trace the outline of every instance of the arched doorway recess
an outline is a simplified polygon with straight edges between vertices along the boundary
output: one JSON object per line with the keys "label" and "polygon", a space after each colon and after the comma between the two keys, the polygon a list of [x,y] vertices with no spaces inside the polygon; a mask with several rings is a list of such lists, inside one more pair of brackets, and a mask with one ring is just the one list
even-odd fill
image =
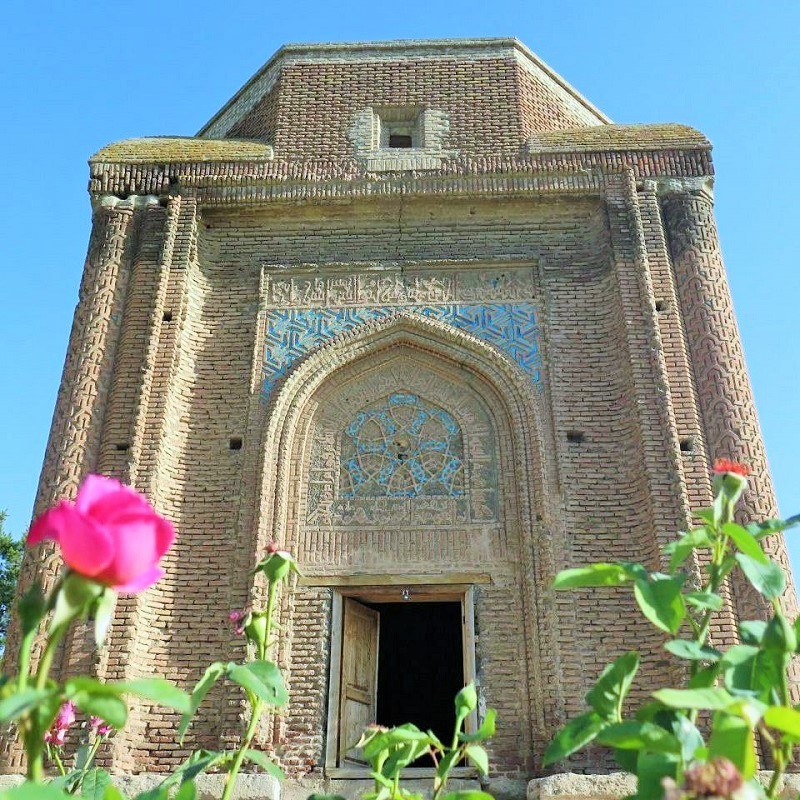
{"label": "arched doorway recess", "polygon": [[[549,589],[559,546],[559,488],[552,455],[552,445],[543,396],[517,366],[490,344],[438,321],[403,312],[365,324],[321,346],[295,366],[275,394],[266,412],[257,511],[256,553],[274,537],[296,552],[306,575],[286,597],[282,611],[286,632],[279,657],[288,673],[293,700],[290,713],[275,724],[274,736],[284,744],[286,766],[300,770],[324,764],[328,775],[343,766],[342,715],[346,717],[347,620],[341,609],[354,599],[372,612],[361,611],[362,621],[375,616],[394,591],[393,600],[453,601],[460,592],[475,635],[463,639],[465,665],[472,663],[486,704],[496,707],[504,723],[494,742],[494,761],[502,773],[530,772],[561,712],[559,633]],[[410,663],[425,661],[425,652],[405,654]],[[356,718],[374,715],[368,699]]]}

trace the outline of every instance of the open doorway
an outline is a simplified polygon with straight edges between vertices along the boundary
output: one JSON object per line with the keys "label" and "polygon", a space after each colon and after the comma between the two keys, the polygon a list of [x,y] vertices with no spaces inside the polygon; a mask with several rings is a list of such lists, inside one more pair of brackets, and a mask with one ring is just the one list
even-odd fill
{"label": "open doorway", "polygon": [[[328,735],[328,769],[362,772],[366,766],[359,752],[353,749],[365,726],[376,722],[387,727],[410,722],[446,741],[451,739],[455,719],[453,701],[455,695],[473,676],[471,591],[455,594],[419,592],[408,600],[397,602],[398,592],[396,588],[390,593],[385,589],[337,597],[334,606],[334,626]],[[432,766],[427,759],[412,766],[427,768]]]}

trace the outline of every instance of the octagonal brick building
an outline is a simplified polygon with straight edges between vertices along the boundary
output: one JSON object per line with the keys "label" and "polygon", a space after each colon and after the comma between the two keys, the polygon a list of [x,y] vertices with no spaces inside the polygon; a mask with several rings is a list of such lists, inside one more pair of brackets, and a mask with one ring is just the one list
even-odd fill
{"label": "octagonal brick building", "polygon": [[[606,663],[634,641],[645,654],[640,683],[678,679],[661,653],[662,636],[640,619],[627,592],[553,594],[556,570],[597,560],[632,560],[659,567],[661,546],[711,499],[709,463],[720,456],[745,461],[754,473],[741,512],[748,520],[777,513],[713,217],[711,145],[701,133],[679,124],[616,125],[514,38],[284,46],[194,137],[130,139],[107,146],[90,158],[91,239],[35,511],[73,492],[89,471],[115,476],[141,489],[179,531],[163,580],[141,596],[119,598],[108,647],[97,656],[81,631],[71,637],[59,658],[61,675],[81,669],[117,681],[161,673],[189,687],[211,661],[243,656],[226,614],[248,602],[252,567],[274,538],[296,554],[304,573],[283,596],[278,656],[291,690],[291,704],[261,729],[258,745],[282,761],[291,785],[351,786],[366,770],[349,748],[364,723],[413,721],[446,734],[453,693],[468,680],[477,680],[482,705],[498,710],[499,727],[490,747],[493,790],[512,795],[541,772],[541,755],[554,730],[582,708],[584,695]],[[110,766],[126,772],[165,772],[196,747],[218,748],[234,741],[242,709],[233,693],[212,693],[182,749],[175,745],[176,717],[152,706],[135,706],[128,728],[113,740]],[[765,614],[756,597],[735,582],[712,640],[733,644],[737,617]],[[38,574],[51,586],[60,566],[46,551],[25,562],[23,584]],[[598,750],[574,758],[571,771],[605,771],[610,766]],[[767,539],[770,555],[788,567],[782,539]],[[19,752],[11,745],[6,764],[18,768]]]}

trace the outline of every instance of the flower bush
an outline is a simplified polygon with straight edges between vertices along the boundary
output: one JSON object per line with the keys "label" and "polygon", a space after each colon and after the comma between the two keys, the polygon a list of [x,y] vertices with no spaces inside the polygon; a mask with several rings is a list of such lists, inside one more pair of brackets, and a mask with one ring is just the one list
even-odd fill
{"label": "flower bush", "polygon": [[[592,743],[611,748],[621,768],[638,776],[638,800],[691,800],[704,797],[777,798],[795,747],[800,741],[800,712],[793,707],[789,689],[789,667],[799,649],[800,621],[788,621],[779,602],[787,583],[782,569],[763,552],[763,539],[800,524],[800,517],[740,525],[734,521],[734,509],[748,483],[746,466],[723,459],[714,466],[714,499],[712,507],[696,512],[701,523],[665,547],[665,572],[650,572],[635,562],[603,563],[561,571],[555,580],[556,590],[629,586],[644,617],[667,637],[663,648],[684,666],[686,686],[658,688],[637,710],[626,710],[626,700],[641,661],[635,650],[621,656],[605,669],[586,697],[588,712],[570,721],[554,738],[545,755],[545,765],[555,764]],[[722,587],[736,569],[773,608],[771,620],[739,621],[740,642],[721,652],[709,638],[714,617],[723,607]],[[774,769],[766,787],[756,777],[760,749],[767,754]],[[687,568],[693,556],[702,576],[697,584]]]}
{"label": "flower bush", "polygon": [[[0,800],[62,800],[78,793],[93,800],[125,800],[105,770],[93,766],[100,747],[115,731],[124,727],[127,717],[126,695],[134,695],[181,713],[176,736],[182,741],[193,718],[214,684],[225,679],[242,689],[250,710],[237,749],[221,751],[197,750],[155,788],[139,795],[136,800],[195,800],[195,777],[206,771],[224,771],[226,777],[222,800],[231,799],[239,771],[248,762],[281,780],[283,773],[253,742],[264,712],[283,707],[289,700],[281,672],[269,656],[274,643],[275,613],[280,587],[299,569],[291,554],[272,541],[253,572],[266,580],[266,608],[249,607],[230,612],[229,619],[247,643],[245,661],[211,663],[190,694],[161,678],[106,683],[87,676],[68,677],[62,684],[52,679],[50,671],[56,649],[72,622],[92,618],[98,647],[104,643],[118,593],[140,593],[165,574],[159,563],[176,538],[173,528],[137,491],[109,478],[91,474],[80,487],[75,502],[62,501],[33,522],[27,541],[28,547],[50,539],[59,546],[66,569],[47,598],[36,584],[21,598],[18,607],[22,633],[17,676],[4,676],[0,685],[0,723],[15,723],[27,754],[27,782],[0,794]],[[488,756],[479,743],[494,733],[494,712],[490,710],[479,730],[471,735],[463,731],[464,720],[478,705],[474,686],[467,686],[456,698],[456,727],[450,747],[410,724],[391,729],[370,727],[359,744],[370,761],[376,786],[370,800],[423,800],[400,784],[402,769],[426,752],[435,766],[433,800],[493,800],[484,792],[444,792],[452,769],[466,759],[485,775],[488,771]],[[64,746],[80,712],[88,716],[87,739],[78,747],[71,767],[65,766]],[[33,641],[43,631],[46,635],[44,650],[34,673],[30,666]],[[45,756],[59,774],[51,778],[45,775]]]}

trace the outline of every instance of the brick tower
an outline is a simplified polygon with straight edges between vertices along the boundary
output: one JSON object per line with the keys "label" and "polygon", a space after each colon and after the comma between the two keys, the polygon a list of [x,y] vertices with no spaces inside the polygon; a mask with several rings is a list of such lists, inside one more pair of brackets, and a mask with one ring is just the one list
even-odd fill
{"label": "brick tower", "polygon": [[[555,728],[581,708],[583,696],[605,664],[633,639],[644,652],[643,681],[671,679],[659,654],[663,638],[641,620],[627,594],[554,595],[549,586],[557,569],[596,560],[636,560],[657,568],[667,534],[689,525],[690,509],[710,504],[709,461],[721,456],[743,460],[754,471],[745,516],[770,516],[777,511],[713,219],[711,144],[698,131],[679,125],[615,125],[514,38],[284,46],[195,137],[135,139],[108,145],[89,161],[94,225],[35,511],[71,494],[88,471],[113,475],[138,487],[178,528],[166,578],[142,596],[120,598],[107,648],[97,657],[80,632],[65,644],[59,670],[93,670],[106,680],[161,673],[190,686],[209,662],[242,655],[225,617],[249,595],[252,566],[273,536],[297,554],[305,575],[284,597],[279,657],[291,687],[291,705],[261,732],[260,746],[277,754],[293,780],[333,781],[338,792],[366,772],[346,751],[360,723],[440,713],[440,699],[421,690],[435,679],[449,706],[452,688],[475,678],[484,703],[499,710],[491,786],[502,793],[541,773],[541,754]],[[135,707],[128,728],[113,741],[112,767],[129,772],[165,771],[195,747],[216,748],[232,741],[242,709],[222,691],[211,697],[182,750],[174,745],[175,718],[149,706]],[[764,615],[757,598],[737,582],[713,640],[731,644],[738,615]],[[60,566],[50,552],[25,562],[24,582],[38,575],[51,586]],[[572,770],[603,771],[608,763],[593,751],[576,758]],[[770,554],[789,569],[783,540],[767,539]],[[410,679],[391,672],[402,662]]]}

